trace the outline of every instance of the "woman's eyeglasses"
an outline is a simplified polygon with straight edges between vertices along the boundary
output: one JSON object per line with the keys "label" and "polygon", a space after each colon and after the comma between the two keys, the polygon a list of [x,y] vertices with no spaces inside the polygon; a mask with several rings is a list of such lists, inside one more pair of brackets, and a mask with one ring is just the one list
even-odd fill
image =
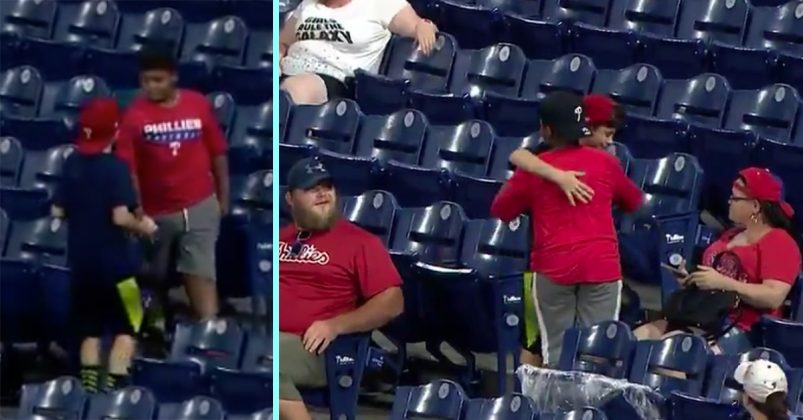
{"label": "woman's eyeglasses", "polygon": [[746,197],[742,197],[730,196],[728,200],[730,202],[749,201],[753,200],[752,198]]}
{"label": "woman's eyeglasses", "polygon": [[299,231],[296,237],[295,241],[291,246],[290,255],[296,257],[301,253],[304,243],[309,239],[311,235],[309,231]]}

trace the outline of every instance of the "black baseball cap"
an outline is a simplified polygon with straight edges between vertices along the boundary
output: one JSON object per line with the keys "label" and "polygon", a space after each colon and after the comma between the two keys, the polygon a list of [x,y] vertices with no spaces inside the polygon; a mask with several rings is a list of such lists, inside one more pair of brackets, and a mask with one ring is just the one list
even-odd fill
{"label": "black baseball cap", "polygon": [[312,188],[321,183],[332,180],[332,175],[318,159],[312,158],[305,158],[298,161],[292,166],[287,175],[288,187],[290,191],[297,189],[306,190]]}
{"label": "black baseball cap", "polygon": [[541,102],[539,108],[539,116],[542,124],[551,127],[558,136],[566,140],[574,140],[589,136],[592,134],[586,123],[586,119],[582,97],[573,93],[560,91],[556,91],[547,95]]}

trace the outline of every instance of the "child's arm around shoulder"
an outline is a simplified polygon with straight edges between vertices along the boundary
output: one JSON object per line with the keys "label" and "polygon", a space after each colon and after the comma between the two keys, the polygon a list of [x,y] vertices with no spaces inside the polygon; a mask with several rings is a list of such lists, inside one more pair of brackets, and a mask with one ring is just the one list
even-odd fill
{"label": "child's arm around shoulder", "polygon": [[525,148],[521,148],[514,151],[509,158],[511,164],[517,168],[549,181],[559,186],[564,192],[570,203],[575,206],[575,199],[583,203],[589,202],[593,196],[594,192],[589,186],[578,179],[580,177],[584,175],[584,172],[572,171],[565,171],[557,168],[546,162],[533,152]]}

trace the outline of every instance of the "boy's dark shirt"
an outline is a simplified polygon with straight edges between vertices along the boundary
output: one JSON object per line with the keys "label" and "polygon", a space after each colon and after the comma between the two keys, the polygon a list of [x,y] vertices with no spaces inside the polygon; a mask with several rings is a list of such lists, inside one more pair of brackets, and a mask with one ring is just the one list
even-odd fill
{"label": "boy's dark shirt", "polygon": [[112,215],[114,207],[125,206],[132,210],[137,207],[137,202],[128,168],[124,161],[111,154],[85,155],[76,152],[71,155],[65,163],[63,177],[54,197],[54,204],[64,210],[69,224],[68,235],[68,257],[70,265],[74,270],[90,271],[107,281],[116,282],[135,275],[139,269],[140,257],[138,244],[124,229],[114,224]]}

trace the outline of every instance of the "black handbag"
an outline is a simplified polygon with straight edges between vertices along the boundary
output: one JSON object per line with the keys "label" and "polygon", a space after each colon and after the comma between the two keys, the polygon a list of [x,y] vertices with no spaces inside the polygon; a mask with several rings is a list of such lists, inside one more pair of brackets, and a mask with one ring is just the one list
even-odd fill
{"label": "black handbag", "polygon": [[[736,292],[717,290],[701,290],[696,285],[692,284],[673,292],[663,310],[663,314],[670,326],[680,329],[684,329],[692,327],[703,330],[707,334],[717,338],[725,333],[735,324],[739,317],[741,300]],[[729,251],[725,251],[715,256],[712,266],[720,272],[726,271],[730,277],[738,279],[743,271],[737,255]],[[723,328],[724,322],[733,313],[732,322]]]}

